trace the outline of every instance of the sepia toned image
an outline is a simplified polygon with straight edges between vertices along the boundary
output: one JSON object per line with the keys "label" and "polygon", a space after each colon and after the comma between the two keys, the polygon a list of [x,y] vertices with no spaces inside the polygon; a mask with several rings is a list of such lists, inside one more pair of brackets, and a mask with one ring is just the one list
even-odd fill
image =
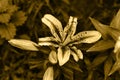
{"label": "sepia toned image", "polygon": [[120,0],[0,0],[0,80],[120,80],[120,23]]}

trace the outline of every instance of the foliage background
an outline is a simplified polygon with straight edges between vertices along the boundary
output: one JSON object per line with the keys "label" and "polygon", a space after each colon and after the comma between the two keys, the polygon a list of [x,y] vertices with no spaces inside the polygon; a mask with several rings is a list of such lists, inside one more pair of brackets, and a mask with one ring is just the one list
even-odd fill
{"label": "foliage background", "polygon": [[[61,21],[63,25],[63,27],[66,25],[69,18],[69,16],[74,16],[78,17],[78,21],[77,32],[83,31],[86,30],[90,30],[95,29],[89,19],[89,17],[92,17],[98,20],[103,23],[108,24],[109,24],[112,19],[120,7],[120,1],[118,0],[72,0],[74,1],[68,0],[9,0],[9,4],[14,4],[18,6],[20,10],[24,11],[27,18],[26,22],[22,25],[20,27],[16,27],[16,34],[13,38],[19,38],[31,40],[35,42],[38,42],[38,38],[51,35],[48,28],[43,23],[42,25],[41,19],[44,15],[48,13],[53,15]],[[2,38],[0,40],[0,80],[41,80],[47,66],[45,64],[49,63],[47,57],[50,50],[48,47],[40,47],[40,52],[34,52],[21,50],[17,48],[13,47],[9,45],[6,39]],[[77,45],[77,47],[83,51],[84,55],[84,60],[79,61],[78,64],[80,65],[75,64],[71,65],[70,66],[71,69],[71,66],[76,65],[80,67],[83,71],[84,72],[77,71],[76,66],[72,68],[76,70],[72,70],[68,68],[64,67],[63,72],[68,76],[63,76],[59,74],[58,76],[56,71],[56,75],[58,78],[55,80],[104,80],[104,71],[103,66],[105,61],[109,56],[112,50],[113,49],[110,49],[106,51],[96,52],[92,52],[88,53],[84,50],[86,50],[93,45],[85,44]],[[107,78],[107,80],[120,80],[120,75],[118,71],[112,75]],[[57,69],[59,73],[59,66],[55,66],[57,72]],[[71,75],[73,75],[73,78],[71,78]]]}

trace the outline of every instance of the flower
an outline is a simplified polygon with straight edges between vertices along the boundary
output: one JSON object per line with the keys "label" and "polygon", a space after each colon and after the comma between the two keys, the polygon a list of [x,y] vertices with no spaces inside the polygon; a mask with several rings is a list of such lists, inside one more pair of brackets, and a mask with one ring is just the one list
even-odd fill
{"label": "flower", "polygon": [[68,23],[64,29],[63,28],[61,22],[53,16],[49,14],[47,14],[42,18],[42,22],[49,27],[50,31],[52,34],[53,35],[49,37],[39,38],[39,42],[38,45],[41,46],[52,46],[56,48],[56,50],[54,51],[52,50],[49,55],[49,58],[50,62],[54,64],[57,63],[57,59],[58,61],[60,66],[64,65],[69,59],[70,57],[71,54],[76,62],[77,61],[80,59],[83,59],[83,55],[81,51],[82,50],[77,49],[75,45],[75,44],[86,43],[93,43],[97,41],[101,38],[101,34],[97,31],[86,31],[80,32],[75,35],[74,35],[76,31],[77,22],[77,18],[75,17],[70,16]]}
{"label": "flower", "polygon": [[109,75],[113,74],[115,71],[119,70],[120,66],[119,67],[120,61],[120,56],[119,58],[120,50],[120,9],[118,12],[111,22],[110,25],[105,25],[96,20],[92,18],[90,18],[91,21],[95,27],[102,35],[103,40],[101,40],[89,49],[88,48],[88,52],[91,51],[98,51],[105,50],[111,48],[115,47],[114,48],[113,52],[115,53],[116,61],[111,70],[109,73]]}
{"label": "flower", "polygon": [[44,74],[43,79],[44,80],[54,80],[54,72],[53,67],[48,67]]}
{"label": "flower", "polygon": [[37,49],[38,45],[37,43],[36,45],[36,43],[29,40],[19,39],[10,39],[8,42],[13,46],[24,50],[37,51],[39,51],[38,47]]}

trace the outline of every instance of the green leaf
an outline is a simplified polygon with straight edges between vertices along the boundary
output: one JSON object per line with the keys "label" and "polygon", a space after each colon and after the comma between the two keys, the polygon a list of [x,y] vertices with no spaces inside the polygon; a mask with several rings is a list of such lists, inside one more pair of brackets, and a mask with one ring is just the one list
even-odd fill
{"label": "green leaf", "polygon": [[8,23],[10,19],[11,15],[7,13],[2,13],[4,14],[0,14],[0,22],[3,23]]}
{"label": "green leaf", "polygon": [[4,38],[8,40],[13,38],[16,34],[16,30],[15,26],[11,23],[6,25],[2,24],[0,26],[0,34],[1,38]]}
{"label": "green leaf", "polygon": [[115,43],[114,44],[114,40],[109,40],[111,39],[107,40],[101,40],[98,42],[94,44],[96,45],[94,45],[87,50],[87,52],[97,51],[101,51],[106,50],[112,48],[113,48]]}
{"label": "green leaf", "polygon": [[112,57],[107,57],[109,58],[105,61],[104,66],[104,76],[105,74],[104,80],[107,80],[108,75],[110,71],[113,64]]}
{"label": "green leaf", "polygon": [[27,17],[26,17],[24,12],[23,11],[20,11],[16,12],[12,15],[11,20],[12,23],[16,26],[21,26],[27,19]]}
{"label": "green leaf", "polygon": [[102,63],[107,59],[108,55],[106,54],[99,54],[93,61],[91,65],[92,68],[96,67]]}
{"label": "green leaf", "polygon": [[107,34],[108,31],[107,30],[109,27],[108,26],[101,23],[93,18],[90,18],[90,19],[94,26],[102,35],[103,39],[108,39],[108,34],[107,36],[108,32]]}

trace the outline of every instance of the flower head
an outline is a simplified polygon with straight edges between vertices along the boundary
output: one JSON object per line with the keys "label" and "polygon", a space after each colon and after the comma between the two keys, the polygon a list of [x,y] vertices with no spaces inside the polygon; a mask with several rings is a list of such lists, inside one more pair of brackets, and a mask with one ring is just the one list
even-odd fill
{"label": "flower head", "polygon": [[49,14],[47,14],[42,18],[42,22],[48,26],[50,30],[50,31],[52,34],[52,36],[50,37],[39,38],[39,43],[37,43],[41,46],[52,46],[56,48],[56,51],[54,51],[52,50],[49,55],[49,59],[53,64],[57,63],[57,58],[60,66],[64,65],[69,59],[70,57],[71,54],[76,62],[77,61],[80,59],[83,59],[83,55],[81,51],[82,50],[77,49],[74,45],[76,44],[85,43],[93,43],[100,39],[101,35],[98,31],[86,31],[80,32],[75,35],[74,35],[76,31],[77,22],[77,18],[75,17],[70,16],[68,23],[64,29],[63,28],[61,22],[53,16]]}
{"label": "flower head", "polygon": [[90,51],[98,51],[105,50],[111,48],[115,47],[114,48],[113,52],[115,53],[116,61],[111,70],[109,74],[110,75],[114,73],[116,71],[120,69],[120,65],[119,67],[120,61],[120,56],[119,58],[120,52],[120,10],[119,10],[116,15],[111,22],[110,25],[105,25],[96,20],[92,18],[90,18],[91,21],[95,27],[102,35],[103,40],[101,40],[92,47],[89,49],[87,50]]}

